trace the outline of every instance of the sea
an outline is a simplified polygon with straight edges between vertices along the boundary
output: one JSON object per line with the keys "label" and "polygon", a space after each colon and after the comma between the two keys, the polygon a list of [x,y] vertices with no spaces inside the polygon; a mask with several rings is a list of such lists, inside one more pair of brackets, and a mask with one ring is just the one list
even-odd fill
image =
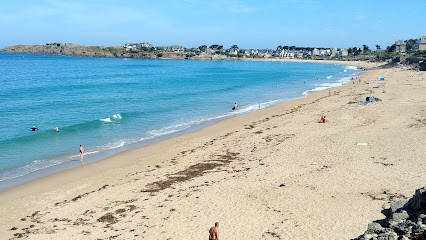
{"label": "sea", "polygon": [[[353,66],[326,64],[274,62],[237,61],[150,60],[110,58],[84,58],[50,55],[22,54],[12,54],[0,53],[0,191],[40,177],[68,169],[80,167],[79,145],[83,146],[85,150],[84,161],[88,163],[101,160],[120,152],[139,147],[174,136],[197,130],[220,120],[271,106],[277,103],[303,97],[310,93],[341,85],[360,74],[361,70]],[[231,110],[235,103],[240,107],[238,111]],[[37,131],[29,130],[33,126],[38,127]]]}

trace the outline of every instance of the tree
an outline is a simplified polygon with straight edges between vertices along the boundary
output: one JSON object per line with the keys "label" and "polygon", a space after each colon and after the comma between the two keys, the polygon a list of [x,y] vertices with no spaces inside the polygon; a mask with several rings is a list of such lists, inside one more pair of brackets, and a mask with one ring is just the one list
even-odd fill
{"label": "tree", "polygon": [[417,41],[416,39],[410,39],[405,41],[406,45],[406,50],[411,50],[414,45]]}
{"label": "tree", "polygon": [[200,50],[200,51],[205,52],[207,50],[207,46],[206,45],[202,45],[198,47]]}
{"label": "tree", "polygon": [[215,48],[216,50],[219,45],[215,44],[213,46],[212,44],[209,48],[214,50]]}
{"label": "tree", "polygon": [[379,51],[381,49],[380,45],[375,45],[377,51]]}
{"label": "tree", "polygon": [[368,52],[369,50],[368,46],[364,44],[363,47],[363,52]]}
{"label": "tree", "polygon": [[235,45],[233,45],[230,47],[236,50],[240,48],[238,46],[234,44]]}
{"label": "tree", "polygon": [[290,45],[289,50],[293,50],[297,47],[294,46],[291,46]]}
{"label": "tree", "polygon": [[282,47],[283,46],[279,45],[276,50],[279,51],[283,50],[282,49]]}
{"label": "tree", "polygon": [[394,44],[392,45],[387,47],[386,51],[390,53],[390,52],[394,52],[396,47],[396,45]]}
{"label": "tree", "polygon": [[218,51],[219,49],[219,51],[223,50],[223,45],[219,45],[217,48]]}
{"label": "tree", "polygon": [[355,47],[353,47],[352,50],[354,56],[357,55],[359,55],[361,51],[359,48]]}

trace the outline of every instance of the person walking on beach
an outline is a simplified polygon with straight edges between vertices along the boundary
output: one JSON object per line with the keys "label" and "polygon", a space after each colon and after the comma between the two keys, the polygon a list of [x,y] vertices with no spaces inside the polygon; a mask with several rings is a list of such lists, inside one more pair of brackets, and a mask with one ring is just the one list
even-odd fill
{"label": "person walking on beach", "polygon": [[80,153],[81,161],[81,165],[84,165],[83,159],[84,147],[83,149],[82,145],[80,145]]}
{"label": "person walking on beach", "polygon": [[219,240],[218,232],[219,232],[218,230],[219,224],[220,223],[216,222],[214,227],[210,228],[209,233],[209,240]]}

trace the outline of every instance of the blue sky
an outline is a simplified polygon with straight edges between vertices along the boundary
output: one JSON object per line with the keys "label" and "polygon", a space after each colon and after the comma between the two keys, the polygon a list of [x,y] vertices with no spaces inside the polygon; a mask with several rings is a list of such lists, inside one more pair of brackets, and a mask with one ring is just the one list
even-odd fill
{"label": "blue sky", "polygon": [[342,48],[367,45],[374,49],[377,43],[383,47],[393,44],[395,40],[413,38],[426,34],[426,0],[399,1],[393,0],[346,1],[294,0],[214,0],[166,0],[148,1],[76,0],[72,1],[52,0],[27,0],[13,1],[1,0],[0,5],[0,48],[10,45],[25,44],[44,44],[48,42],[70,42],[74,44],[109,46],[119,46],[129,42],[151,42],[154,46],[171,45],[182,45],[186,47],[197,47],[203,44],[218,44],[227,47],[236,44],[241,48],[275,48],[279,45],[292,45],[310,47],[333,47]]}

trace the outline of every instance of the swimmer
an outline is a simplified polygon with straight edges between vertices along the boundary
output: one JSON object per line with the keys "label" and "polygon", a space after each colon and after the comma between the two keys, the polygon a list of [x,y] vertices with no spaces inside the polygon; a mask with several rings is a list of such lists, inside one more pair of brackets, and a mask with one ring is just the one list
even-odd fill
{"label": "swimmer", "polygon": [[233,108],[231,109],[235,111],[239,110],[239,108],[237,104],[238,103],[235,103]]}
{"label": "swimmer", "polygon": [[57,127],[56,127],[53,129],[57,131],[55,132],[59,132],[59,128]]}
{"label": "swimmer", "polygon": [[32,131],[37,131],[39,129],[37,127],[33,126],[33,127],[29,129]]}

